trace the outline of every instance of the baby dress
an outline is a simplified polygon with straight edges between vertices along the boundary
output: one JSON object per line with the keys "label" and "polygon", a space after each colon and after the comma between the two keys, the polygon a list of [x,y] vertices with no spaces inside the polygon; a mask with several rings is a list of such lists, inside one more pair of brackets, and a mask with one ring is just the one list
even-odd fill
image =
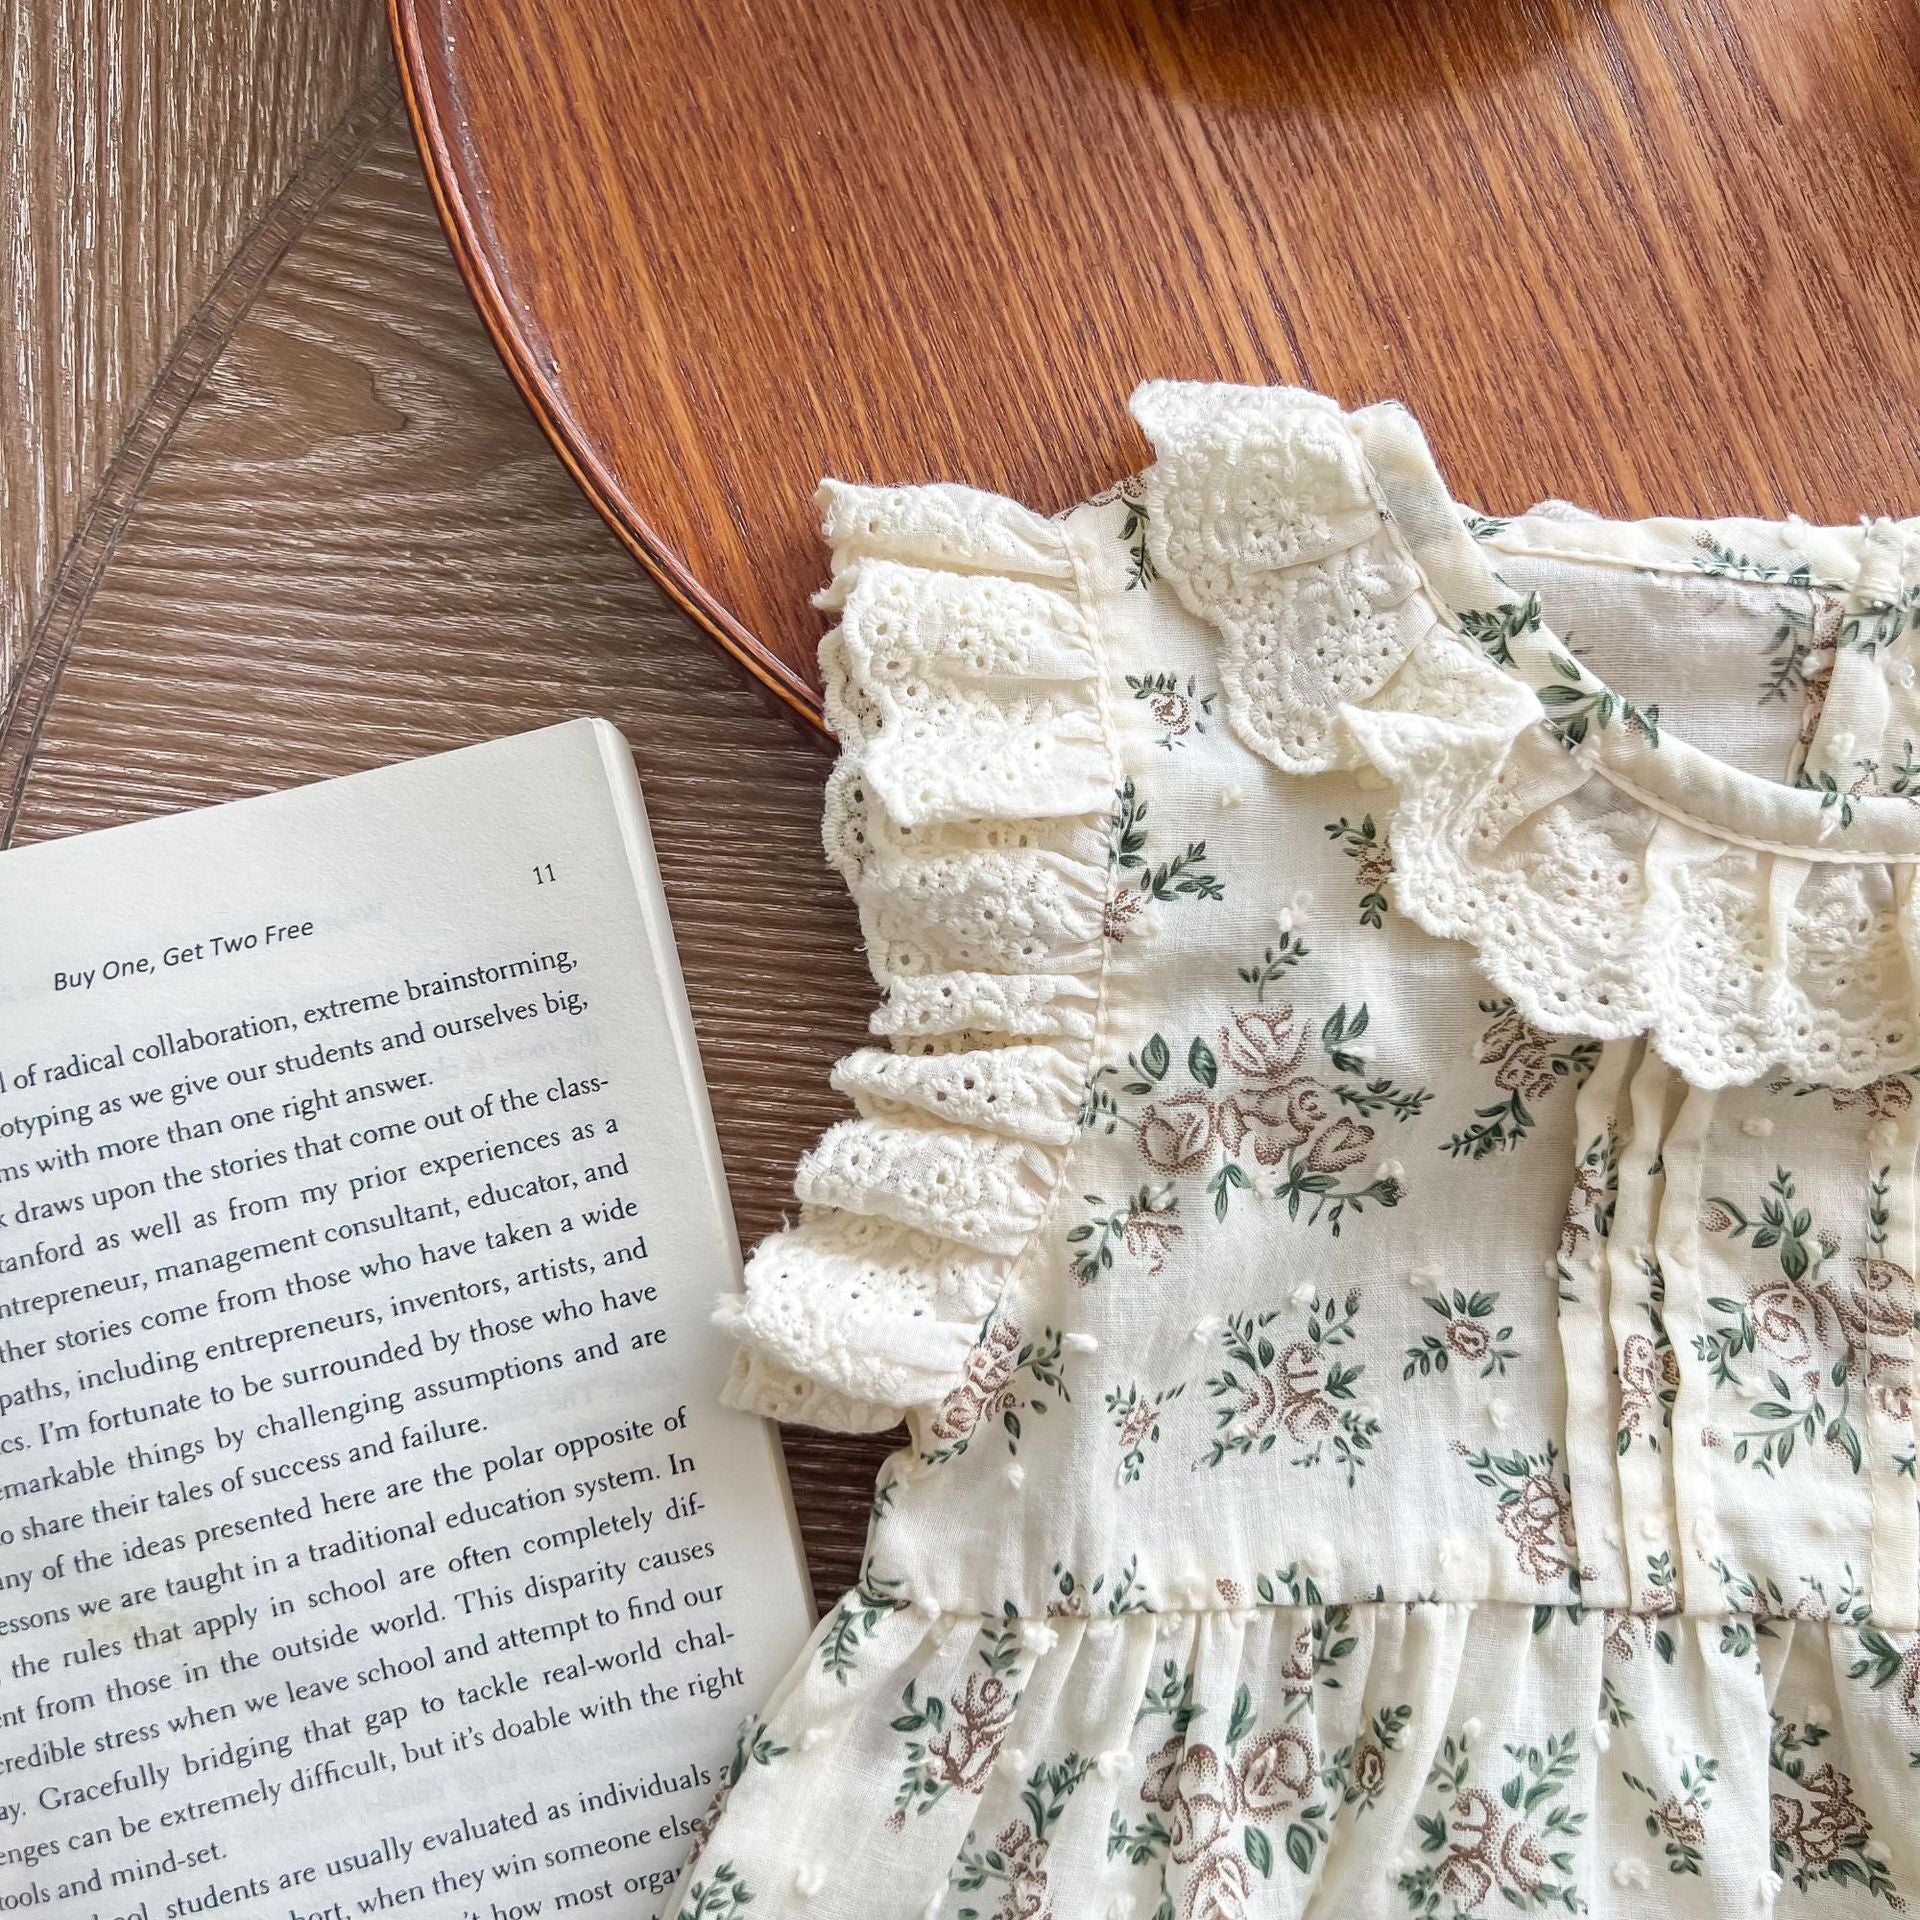
{"label": "baby dress", "polygon": [[883,1004],[835,1082],[857,1109],[802,1164],[799,1223],[761,1246],[724,1318],[740,1343],[730,1400],[782,1420],[910,1434],[880,1474],[863,1574],[743,1737],[675,1908],[683,1920],[1451,1920],[1471,1915],[1864,1917],[1920,1901],[1920,1558],[1912,1387],[1920,1030],[1920,522],[1609,521],[1556,502],[1503,521],[1456,506],[1409,414],[1288,391],[1158,383],[1133,402],[1157,457],[1145,475],[1055,521],[961,486],[824,489],[837,625],[821,649],[839,758],[824,835],[856,898]]}

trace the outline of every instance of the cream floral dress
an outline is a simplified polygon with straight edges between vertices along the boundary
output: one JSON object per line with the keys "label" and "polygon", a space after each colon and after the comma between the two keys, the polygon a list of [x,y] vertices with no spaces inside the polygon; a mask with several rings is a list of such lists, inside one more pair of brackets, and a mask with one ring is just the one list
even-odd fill
{"label": "cream floral dress", "polygon": [[880,1476],[865,1572],[745,1736],[676,1908],[688,1920],[1458,1919],[1470,1915],[1869,1916],[1920,1901],[1920,1563],[1912,1383],[1920,1035],[1920,523],[1609,522],[1556,502],[1502,521],[1457,507],[1408,414],[1290,391],[1152,384],[1133,406],[1157,456],[1144,476],[1056,521],[963,487],[825,489],[837,626],[821,649],[841,752],[825,839],[856,897],[883,1004],[835,1081],[858,1109],[802,1165],[800,1223],[761,1246],[725,1318],[741,1344],[729,1397],[779,1419],[910,1434]]}

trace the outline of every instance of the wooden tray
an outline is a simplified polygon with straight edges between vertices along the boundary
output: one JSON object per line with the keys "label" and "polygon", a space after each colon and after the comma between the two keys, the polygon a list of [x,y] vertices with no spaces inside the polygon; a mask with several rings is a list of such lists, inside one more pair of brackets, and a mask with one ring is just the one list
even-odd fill
{"label": "wooden tray", "polygon": [[457,256],[507,366],[578,481],[672,596],[785,702],[818,719],[811,592],[822,575],[807,499],[817,477],[967,480],[1057,510],[1142,462],[1123,400],[1150,373],[1305,382],[1352,402],[1398,394],[1420,412],[1456,490],[1496,511],[1557,493],[1610,512],[1751,510],[1845,519],[1912,486],[1920,383],[1912,183],[1920,174],[1912,0],[1030,0],[705,0],[694,6],[599,0],[389,0],[411,113]]}

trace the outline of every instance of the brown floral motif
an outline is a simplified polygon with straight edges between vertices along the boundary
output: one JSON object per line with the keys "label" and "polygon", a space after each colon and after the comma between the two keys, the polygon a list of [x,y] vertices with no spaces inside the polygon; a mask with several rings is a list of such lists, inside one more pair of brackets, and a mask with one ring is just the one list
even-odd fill
{"label": "brown floral motif", "polygon": [[1171,1815],[1169,1852],[1176,1863],[1187,1864],[1225,1838],[1236,1824],[1244,1805],[1238,1769],[1212,1746],[1189,1743],[1179,1735],[1170,1737],[1149,1759],[1140,1797]]}
{"label": "brown floral motif", "polygon": [[[1145,1168],[1163,1178],[1163,1186],[1143,1188],[1162,1215],[1178,1213],[1177,1181],[1203,1175],[1216,1219],[1226,1219],[1235,1192],[1262,1192],[1285,1202],[1291,1219],[1307,1210],[1308,1225],[1324,1221],[1337,1237],[1344,1219],[1371,1204],[1397,1206],[1404,1189],[1404,1169],[1385,1161],[1356,1181],[1347,1177],[1371,1158],[1382,1115],[1403,1123],[1420,1113],[1430,1096],[1366,1074],[1363,1046],[1370,1019],[1364,1003],[1351,1013],[1343,1002],[1314,1035],[1289,1005],[1238,1008],[1212,1037],[1193,1037],[1180,1064],[1164,1036],[1155,1032],[1137,1052],[1097,1070],[1080,1107],[1081,1124],[1110,1132],[1129,1126]],[[1124,1223],[1109,1216],[1108,1233],[1082,1255],[1096,1264]],[[1102,1235],[1098,1218],[1068,1235],[1077,1244]],[[1258,1187],[1254,1169],[1279,1175],[1272,1188]],[[1122,1100],[1142,1103],[1129,1113]]]}
{"label": "brown floral motif", "polygon": [[953,1717],[948,1729],[929,1743],[928,1754],[946,1783],[972,1793],[982,1788],[1013,1717],[1014,1698],[1003,1680],[996,1676],[970,1676],[960,1700],[953,1704]]}
{"label": "brown floral motif", "polygon": [[998,1833],[991,1848],[978,1849],[969,1833],[953,1875],[953,1883],[960,1891],[972,1891],[996,1882],[1001,1887],[989,1920],[1052,1920],[1053,1907],[1047,1869],[1051,1833],[1068,1801],[1095,1764],[1074,1752],[1033,1771],[1020,1794],[1024,1816],[1008,1822]]}
{"label": "brown floral motif", "polygon": [[1445,1342],[1451,1353],[1470,1362],[1484,1359],[1491,1348],[1491,1335],[1482,1323],[1468,1319],[1449,1319],[1446,1330]]}
{"label": "brown floral motif", "polygon": [[1544,1587],[1565,1581],[1577,1591],[1582,1577],[1573,1528],[1571,1493],[1551,1441],[1540,1454],[1513,1453],[1502,1455],[1487,1450],[1471,1451],[1456,1441],[1453,1450],[1467,1461],[1477,1481],[1497,1492],[1496,1521],[1512,1545],[1521,1571]]}
{"label": "brown floral motif", "polygon": [[1861,1363],[1868,1394],[1884,1414],[1900,1422],[1909,1419],[1912,1409],[1911,1335],[1914,1324],[1914,1279],[1904,1266],[1881,1257],[1852,1256],[1853,1283],[1828,1301]]}
{"label": "brown floral motif", "polygon": [[1618,1192],[1618,1144],[1610,1126],[1587,1145],[1576,1168],[1561,1228],[1559,1254],[1562,1263],[1574,1258],[1590,1237],[1605,1240],[1610,1235]]}
{"label": "brown floral motif", "polygon": [[1197,1862],[1188,1879],[1185,1901],[1188,1920],[1248,1920],[1254,1878],[1249,1864],[1241,1855],[1218,1849]]}
{"label": "brown floral motif", "polygon": [[1470,1367],[1483,1379],[1505,1374],[1508,1364],[1518,1358],[1518,1348],[1512,1344],[1515,1330],[1511,1324],[1491,1325],[1501,1295],[1491,1290],[1456,1288],[1422,1296],[1422,1303],[1441,1318],[1442,1333],[1423,1335],[1417,1345],[1406,1348],[1402,1379],[1446,1373],[1457,1362]]}
{"label": "brown floral motif", "polygon": [[1220,1061],[1229,1073],[1255,1088],[1284,1088],[1293,1083],[1306,1061],[1310,1044],[1306,1031],[1296,1021],[1292,1006],[1237,1009],[1219,1032]]}
{"label": "brown floral motif", "polygon": [[1528,1100],[1541,1100],[1553,1091],[1557,1077],[1552,1064],[1552,1044],[1548,1037],[1524,1019],[1510,1002],[1504,1004],[1478,1041],[1474,1055],[1481,1063],[1495,1066],[1495,1087]]}
{"label": "brown floral motif", "polygon": [[[1373,1130],[1363,1126],[1346,1116],[1340,1116],[1308,1145],[1304,1162],[1311,1171],[1324,1174],[1338,1174],[1358,1164],[1365,1158],[1374,1137]],[[1267,1158],[1256,1143],[1256,1157]]]}
{"label": "brown floral motif", "polygon": [[898,1831],[910,1815],[923,1815],[951,1790],[977,1795],[986,1784],[1013,1720],[1021,1695],[1010,1679],[1017,1665],[1020,1643],[1017,1628],[1009,1624],[986,1631],[977,1655],[982,1671],[970,1672],[958,1697],[919,1693],[917,1682],[910,1681],[902,1692],[902,1710],[890,1723],[893,1730],[907,1736],[906,1763],[890,1824]]}
{"label": "brown floral motif", "polygon": [[1094,1210],[1092,1217],[1068,1231],[1066,1241],[1075,1249],[1070,1261],[1078,1285],[1088,1286],[1115,1267],[1117,1250],[1136,1260],[1144,1260],[1149,1277],[1162,1273],[1167,1255],[1183,1236],[1184,1229],[1179,1220],[1179,1198],[1171,1183],[1142,1185],[1121,1207],[1111,1209],[1102,1195],[1090,1194],[1083,1197]]}
{"label": "brown floral motif", "polygon": [[1412,1912],[1423,1920],[1474,1913],[1496,1897],[1507,1907],[1523,1910],[1551,1907],[1580,1911],[1579,1890],[1573,1879],[1573,1847],[1587,1816],[1566,1804],[1578,1759],[1575,1735],[1570,1731],[1536,1746],[1507,1745],[1504,1751],[1517,1770],[1495,1793],[1474,1784],[1468,1739],[1448,1735],[1429,1775],[1428,1790],[1440,1799],[1435,1813],[1416,1817],[1423,1850],[1438,1858],[1401,1875],[1397,1883]]}
{"label": "brown floral motif", "polygon": [[1136,1382],[1108,1390],[1105,1406],[1118,1432],[1122,1454],[1119,1478],[1123,1486],[1138,1482],[1145,1464],[1147,1449],[1160,1441],[1165,1408],[1184,1394],[1186,1382],[1181,1381],[1150,1396],[1142,1393]]}
{"label": "brown floral motif", "polygon": [[1342,1805],[1356,1808],[1356,1819],[1370,1811],[1384,1790],[1389,1770],[1389,1756],[1398,1751],[1412,1720],[1412,1708],[1404,1703],[1380,1708],[1371,1717],[1363,1734],[1351,1746],[1337,1750],[1320,1774],[1322,1785],[1330,1792],[1337,1792]]}
{"label": "brown floral motif", "polygon": [[1662,1792],[1628,1770],[1621,1774],[1625,1783],[1652,1803],[1644,1822],[1648,1834],[1661,1841],[1670,1874],[1701,1876],[1707,1839],[1707,1815],[1712,1805],[1711,1794],[1718,1778],[1718,1763],[1715,1757],[1697,1754],[1679,1770],[1678,1790]]}
{"label": "brown floral motif", "polygon": [[1896,1120],[1911,1108],[1915,1097],[1912,1082],[1906,1076],[1886,1076],[1858,1088],[1828,1088],[1834,1112],[1844,1112],[1864,1109],[1875,1122]]}
{"label": "brown floral motif", "polygon": [[1015,1822],[1002,1829],[995,1847],[1004,1865],[1005,1888],[993,1911],[993,1920],[1044,1920],[1053,1913],[1046,1873],[1047,1844],[1023,1823]]}
{"label": "brown floral motif", "polygon": [[1480,1063],[1494,1067],[1494,1085],[1506,1098],[1475,1110],[1473,1123],[1447,1139],[1443,1147],[1452,1157],[1476,1160],[1518,1145],[1536,1124],[1532,1108],[1564,1083],[1576,1086],[1585,1079],[1600,1055],[1598,1042],[1580,1040],[1561,1047],[1523,1018],[1509,999],[1480,1001],[1480,1010],[1493,1018],[1476,1043],[1475,1056]]}
{"label": "brown floral motif", "polygon": [[1845,1347],[1890,1408],[1903,1407],[1911,1391],[1906,1366],[1907,1337],[1912,1327],[1913,1279],[1904,1267],[1884,1258],[1852,1256],[1849,1272],[1835,1272],[1831,1263],[1838,1250],[1834,1242],[1822,1242],[1822,1256],[1814,1271],[1798,1280],[1785,1278],[1751,1288],[1747,1302],[1759,1343],[1788,1368],[1818,1365],[1822,1349]]}
{"label": "brown floral motif", "polygon": [[1705,1830],[1703,1811],[1699,1800],[1690,1794],[1684,1800],[1670,1794],[1658,1803],[1649,1818],[1659,1833],[1680,1845],[1697,1847],[1704,1842]]}
{"label": "brown floral motif", "polygon": [[1620,1428],[1626,1434],[1636,1434],[1664,1423],[1665,1409],[1670,1406],[1680,1383],[1679,1363],[1671,1347],[1649,1335],[1635,1333],[1622,1342],[1619,1367],[1621,1394]]}
{"label": "brown floral motif", "polygon": [[1345,1297],[1314,1295],[1302,1338],[1281,1342],[1270,1332],[1281,1311],[1229,1316],[1218,1335],[1229,1363],[1206,1383],[1215,1403],[1215,1436],[1196,1466],[1218,1467],[1228,1456],[1269,1453],[1283,1437],[1303,1451],[1293,1456],[1294,1465],[1313,1466],[1330,1457],[1352,1484],[1381,1429],[1377,1419],[1358,1408],[1357,1387],[1365,1368],[1341,1362],[1337,1351],[1353,1341],[1360,1298],[1356,1289]]}
{"label": "brown floral motif", "polygon": [[962,1454],[982,1427],[997,1422],[1011,1454],[1017,1454],[1023,1431],[1023,1415],[1044,1413],[1051,1402],[1033,1388],[1046,1387],[1064,1403],[1072,1400],[1064,1376],[1064,1334],[1046,1327],[1039,1341],[1024,1341],[1018,1324],[1005,1318],[993,1320],[967,1356],[961,1379],[933,1412],[927,1430],[933,1445],[924,1449],[921,1458],[934,1465]]}
{"label": "brown floral motif", "polygon": [[1658,1622],[1649,1612],[1629,1609],[1610,1609],[1605,1614],[1604,1650],[1609,1660],[1618,1663],[1632,1662],[1642,1648],[1652,1645]]}
{"label": "brown floral motif", "polygon": [[1171,752],[1190,737],[1204,734],[1219,693],[1199,691],[1196,678],[1163,671],[1149,675],[1125,675],[1127,685],[1136,702],[1144,702],[1154,723],[1162,730],[1156,743]]}
{"label": "brown floral motif", "polygon": [[1318,1755],[1308,1734],[1292,1728],[1273,1729],[1249,1739],[1254,1717],[1246,1688],[1236,1695],[1225,1749],[1190,1740],[1177,1730],[1149,1759],[1140,1799],[1165,1815],[1166,1856],[1188,1870],[1184,1878],[1184,1920],[1244,1920],[1256,1876],[1268,1878],[1275,1869],[1273,1845],[1264,1829],[1283,1815],[1294,1814],[1283,1839],[1287,1858],[1304,1873],[1327,1836],[1325,1803],[1312,1798],[1319,1783]]}
{"label": "brown floral motif", "polygon": [[1850,1777],[1829,1760],[1810,1770],[1807,1756],[1824,1743],[1830,1730],[1816,1724],[1775,1719],[1769,1755],[1775,1784],[1770,1796],[1770,1840],[1774,1868],[1802,1891],[1818,1880],[1884,1898],[1895,1911],[1905,1911],[1908,1905],[1872,1842],[1873,1826],[1854,1793]]}
{"label": "brown floral motif", "polygon": [[1150,1169],[1161,1174],[1186,1174],[1202,1169],[1213,1159],[1221,1128],[1220,1103],[1202,1090],[1194,1089],[1166,1096],[1143,1107],[1135,1125],[1139,1153]]}
{"label": "brown floral motif", "polygon": [[1102,911],[1102,933],[1105,940],[1114,943],[1123,943],[1151,897],[1143,890],[1135,888],[1121,888],[1112,894]]}
{"label": "brown floral motif", "polygon": [[1887,1410],[1911,1406],[1910,1356],[1914,1283],[1906,1268],[1886,1258],[1889,1170],[1883,1167],[1869,1181],[1868,1254],[1839,1262],[1840,1241],[1816,1227],[1811,1210],[1800,1202],[1793,1172],[1778,1168],[1755,1213],[1722,1195],[1703,1203],[1702,1227],[1771,1254],[1780,1271],[1749,1282],[1744,1296],[1710,1295],[1707,1305],[1721,1318],[1693,1339],[1716,1387],[1739,1389],[1746,1385],[1743,1362],[1763,1357],[1768,1393],[1752,1402],[1745,1425],[1734,1434],[1733,1456],[1771,1475],[1785,1469],[1800,1450],[1818,1442],[1846,1458],[1856,1475],[1864,1468],[1864,1448],[1853,1401],[1860,1392]]}
{"label": "brown floral motif", "polygon": [[1244,1748],[1239,1763],[1243,1804],[1247,1814],[1256,1819],[1266,1820],[1308,1799],[1317,1780],[1316,1754],[1311,1740],[1301,1732],[1288,1728],[1265,1732]]}
{"label": "brown floral motif", "polygon": [[1920,1635],[1916,1635],[1903,1646],[1878,1626],[1864,1625],[1859,1628],[1860,1655],[1849,1668],[1849,1678],[1866,1680],[1872,1690],[1890,1690],[1909,1720],[1920,1721]]}

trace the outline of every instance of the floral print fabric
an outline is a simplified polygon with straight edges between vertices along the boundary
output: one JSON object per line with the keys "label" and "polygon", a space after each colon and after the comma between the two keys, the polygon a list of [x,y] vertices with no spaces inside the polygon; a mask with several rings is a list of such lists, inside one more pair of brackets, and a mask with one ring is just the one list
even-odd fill
{"label": "floral print fabric", "polygon": [[[1848,1916],[1901,1911],[1920,1893],[1920,1559],[1912,1366],[1920,1018],[1907,940],[1920,828],[1906,814],[1920,527],[1598,522],[1563,508],[1492,521],[1454,506],[1406,416],[1282,392],[1160,386],[1139,397],[1155,468],[1057,522],[962,488],[827,491],[839,626],[822,649],[843,756],[828,803],[827,848],[853,887],[885,997],[873,1048],[841,1069],[855,1111],[801,1171],[802,1218],[750,1261],[732,1399],[778,1416],[907,1431],[879,1481],[865,1572],[743,1739],[678,1897],[679,1914],[960,1920],[1443,1920],[1516,1913]],[[1673,689],[1644,629],[1657,606],[1691,669]]]}

